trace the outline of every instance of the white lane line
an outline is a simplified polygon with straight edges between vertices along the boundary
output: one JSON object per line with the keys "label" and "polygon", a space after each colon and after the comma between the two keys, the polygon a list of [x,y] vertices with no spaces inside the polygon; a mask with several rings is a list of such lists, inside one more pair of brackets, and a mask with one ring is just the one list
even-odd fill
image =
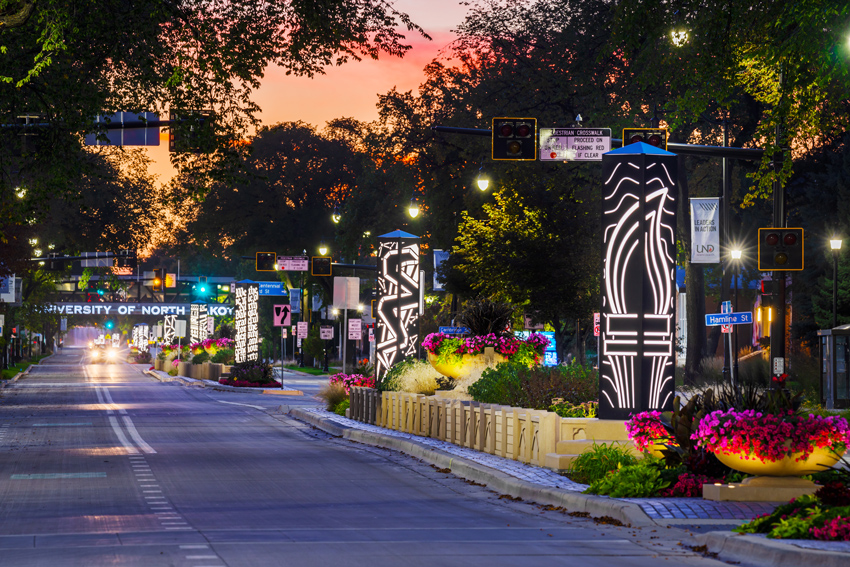
{"label": "white lane line", "polygon": [[140,448],[145,452],[151,454],[156,454],[156,451],[147,443],[142,439],[132,421],[129,416],[122,416],[125,424],[131,436],[135,441]]}
{"label": "white lane line", "polygon": [[192,530],[193,528],[187,526],[185,527],[166,527],[163,529],[170,530]]}
{"label": "white lane line", "polygon": [[[112,398],[108,388],[102,386],[103,393],[109,404],[113,406],[117,405]],[[124,414],[128,413],[124,408],[118,408],[119,413]]]}
{"label": "white lane line", "polygon": [[180,545],[179,548],[184,550],[195,549],[209,549],[209,545],[202,545],[198,544],[194,545],[190,544],[185,544],[187,545]]}
{"label": "white lane line", "polygon": [[236,405],[248,407],[260,410],[266,410],[267,408],[260,406],[248,404],[233,402],[224,401],[220,400],[216,400],[217,402],[225,404]]}
{"label": "white lane line", "polygon": [[143,490],[143,493],[162,493],[162,491],[160,490]]}
{"label": "white lane line", "polygon": [[112,409],[108,407],[108,406],[101,392],[100,388],[96,387],[95,390],[98,400],[99,404],[105,406],[106,406],[107,415],[108,414],[112,414],[114,413]]}
{"label": "white lane line", "polygon": [[129,454],[138,454],[139,452],[127,439],[120,427],[120,426],[115,416],[111,415],[110,414],[109,419],[110,423],[119,441],[125,448]]}
{"label": "white lane line", "polygon": [[218,556],[214,555],[188,555],[184,557],[189,560],[210,559],[218,559]]}

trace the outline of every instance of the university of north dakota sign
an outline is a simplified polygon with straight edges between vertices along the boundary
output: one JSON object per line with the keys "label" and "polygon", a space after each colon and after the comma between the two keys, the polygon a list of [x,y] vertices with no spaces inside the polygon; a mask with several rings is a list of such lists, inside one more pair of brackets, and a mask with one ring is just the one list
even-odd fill
{"label": "university of north dakota sign", "polygon": [[[48,311],[64,315],[122,315],[145,316],[178,315],[187,317],[190,313],[191,304],[185,303],[80,303],[65,302],[50,304]],[[208,304],[207,312],[208,316],[233,316],[233,307],[229,305],[213,304]]]}

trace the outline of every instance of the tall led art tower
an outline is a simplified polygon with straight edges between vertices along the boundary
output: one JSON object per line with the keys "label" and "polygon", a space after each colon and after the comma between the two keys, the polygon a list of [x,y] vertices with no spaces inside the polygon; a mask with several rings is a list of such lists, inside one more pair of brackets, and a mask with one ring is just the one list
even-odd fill
{"label": "tall led art tower", "polygon": [[376,314],[377,318],[376,361],[376,373],[379,380],[383,378],[389,368],[396,362],[417,354],[419,325],[420,247],[420,237],[397,230],[378,237],[377,263],[378,269]]}
{"label": "tall led art tower", "polygon": [[671,410],[674,396],[674,349],[676,281],[676,239],[677,155],[640,142],[604,154],[602,162],[604,183],[602,203],[602,289],[599,418],[604,419],[627,419],[630,414],[646,410]]}

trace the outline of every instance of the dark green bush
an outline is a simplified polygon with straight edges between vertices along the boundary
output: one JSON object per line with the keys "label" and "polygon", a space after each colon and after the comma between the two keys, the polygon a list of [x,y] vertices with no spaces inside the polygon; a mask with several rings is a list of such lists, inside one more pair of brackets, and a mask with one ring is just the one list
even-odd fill
{"label": "dark green bush", "polygon": [[211,362],[215,363],[226,364],[232,364],[234,361],[235,354],[233,349],[219,349],[216,353],[211,359]]}
{"label": "dark green bush", "polygon": [[663,474],[664,469],[663,462],[648,458],[631,465],[621,466],[596,481],[592,482],[586,493],[611,496],[617,498],[644,498],[654,496],[672,484],[672,479]]}
{"label": "dark green bush", "polygon": [[191,362],[196,365],[211,361],[210,360],[210,356],[208,352],[205,351],[200,353],[193,356]]}
{"label": "dark green bush", "polygon": [[506,362],[484,371],[481,378],[469,387],[468,391],[475,401],[535,409],[548,409],[556,399],[575,405],[598,400],[598,374],[594,369],[578,365],[547,367],[542,366],[528,367],[517,363]]}
{"label": "dark green bush", "polygon": [[258,361],[251,361],[234,365],[231,369],[231,380],[241,380],[256,383],[276,383],[273,377],[272,365]]}
{"label": "dark green bush", "polygon": [[152,359],[151,355],[149,351],[143,351],[135,355],[135,362],[142,364],[146,363],[150,363]]}
{"label": "dark green bush", "polygon": [[404,373],[408,369],[415,364],[417,359],[413,357],[409,357],[391,366],[379,383],[377,389],[380,391],[398,391],[402,388],[398,380]]}
{"label": "dark green bush", "polygon": [[495,302],[486,298],[479,298],[467,302],[457,319],[458,324],[469,328],[472,336],[483,336],[492,333],[497,335],[505,335],[513,314],[514,308],[509,303]]}

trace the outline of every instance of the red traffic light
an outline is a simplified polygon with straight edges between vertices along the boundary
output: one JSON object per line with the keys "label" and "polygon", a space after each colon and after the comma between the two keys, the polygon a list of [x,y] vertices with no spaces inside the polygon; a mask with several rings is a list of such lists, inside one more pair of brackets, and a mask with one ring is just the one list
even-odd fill
{"label": "red traffic light", "polygon": [[758,228],[759,243],[758,252],[758,268],[762,271],[799,271],[804,269],[804,232],[802,228],[772,228]]}
{"label": "red traffic light", "polygon": [[491,156],[493,160],[535,161],[537,157],[537,141],[536,118],[516,118],[502,117],[492,119],[491,142]]}
{"label": "red traffic light", "polygon": [[653,146],[658,147],[661,145],[662,141],[662,137],[656,134],[649,136],[648,140],[647,138],[647,143]]}
{"label": "red traffic light", "polygon": [[637,143],[643,141],[643,136],[641,135],[633,135],[629,140],[629,144]]}
{"label": "red traffic light", "polygon": [[506,137],[510,137],[513,133],[513,124],[505,123],[500,126],[499,132],[501,136]]}
{"label": "red traffic light", "polygon": [[765,238],[765,243],[768,245],[772,246],[776,246],[779,242],[779,235],[776,233],[769,233]]}
{"label": "red traffic light", "polygon": [[796,245],[797,241],[797,235],[793,233],[786,233],[783,238],[783,241],[786,246],[789,246]]}
{"label": "red traffic light", "polygon": [[531,134],[531,129],[529,125],[524,123],[517,124],[516,132],[518,137],[527,137]]}

